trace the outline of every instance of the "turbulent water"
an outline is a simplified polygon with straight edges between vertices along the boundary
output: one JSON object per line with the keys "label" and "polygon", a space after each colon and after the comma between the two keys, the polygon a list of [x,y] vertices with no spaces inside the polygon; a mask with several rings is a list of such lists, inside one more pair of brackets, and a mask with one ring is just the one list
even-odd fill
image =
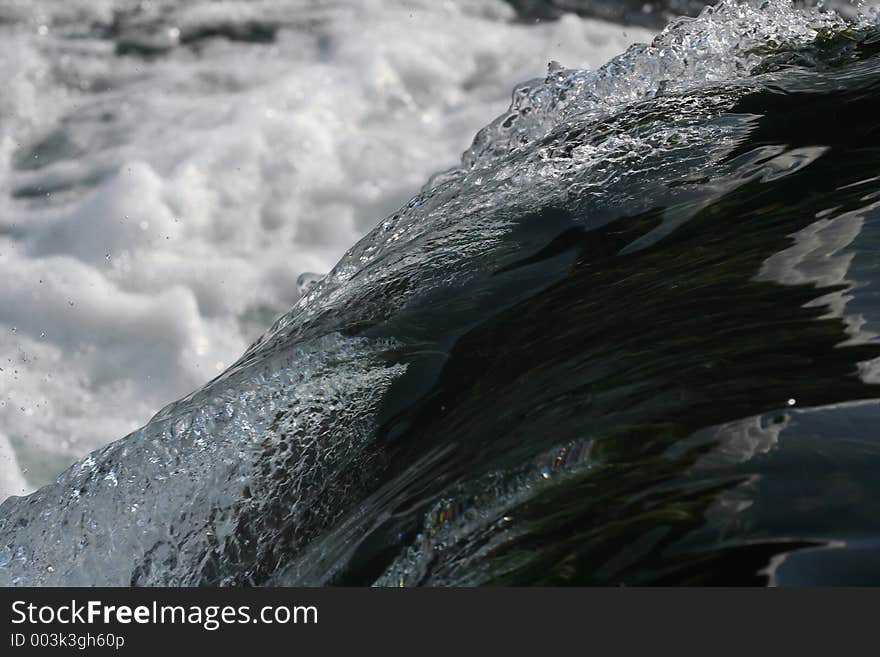
{"label": "turbulent water", "polygon": [[[879,446],[874,429],[880,416],[880,300],[876,293],[880,268],[880,31],[874,11],[838,13],[775,1],[723,2],[694,18],[675,21],[647,45],[636,45],[598,69],[569,69],[552,62],[545,76],[516,87],[510,109],[479,132],[458,166],[436,175],[405,205],[385,218],[323,277],[301,277],[302,296],[241,358],[206,386],[161,411],[146,426],[78,462],[38,492],[0,504],[0,582],[5,584],[144,585],[813,584],[880,583]],[[74,240],[76,232],[59,234],[48,222],[44,240]],[[268,28],[253,24],[239,38],[260,39]],[[121,178],[115,194],[143,193]]]}
{"label": "turbulent water", "polygon": [[596,68],[650,32],[570,15],[553,22],[523,24],[502,0],[470,0],[456,3],[421,0],[223,0],[0,0],[0,79],[5,83],[0,99],[0,498],[37,489],[85,454],[143,425],[156,411],[222,372],[300,296],[294,281],[304,272],[326,273],[352,244],[418,191],[432,173],[455,163],[478,129],[507,105],[513,84],[543,72],[550,59]]}
{"label": "turbulent water", "polygon": [[670,18],[678,16],[695,16],[707,5],[714,5],[715,1],[707,2],[700,0],[654,0],[647,2],[640,0],[508,0],[521,20],[539,20],[554,19],[572,13],[632,24],[641,24],[659,27],[663,27]]}

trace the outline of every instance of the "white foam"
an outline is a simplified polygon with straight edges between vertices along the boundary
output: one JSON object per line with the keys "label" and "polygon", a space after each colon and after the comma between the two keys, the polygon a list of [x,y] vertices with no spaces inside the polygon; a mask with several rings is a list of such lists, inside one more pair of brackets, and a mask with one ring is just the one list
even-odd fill
{"label": "white foam", "polygon": [[[635,41],[650,40],[648,32],[567,16],[555,23],[530,25],[514,22],[511,9],[501,1],[239,2],[143,3],[145,22],[161,17],[158,30],[171,50],[158,58],[116,55],[112,41],[95,37],[91,25],[113,26],[113,9],[132,8],[132,2],[4,2],[0,13],[15,21],[0,26],[5,47],[0,72],[9,85],[0,100],[0,382],[0,424],[8,439],[0,440],[1,496],[43,485],[77,457],[142,425],[156,410],[215,376],[299,296],[296,276],[307,271],[327,272],[344,250],[417,191],[432,173],[455,163],[477,129],[507,106],[513,83],[541,74],[550,59],[579,67],[597,67]],[[281,25],[273,45],[208,39],[191,48],[174,44],[200,26],[252,20],[258,17]],[[46,149],[33,148],[48,136]]]}
{"label": "white foam", "polygon": [[0,431],[0,499],[4,499],[12,495],[22,495],[27,491],[29,487],[23,476],[21,467],[17,460],[7,437]]}

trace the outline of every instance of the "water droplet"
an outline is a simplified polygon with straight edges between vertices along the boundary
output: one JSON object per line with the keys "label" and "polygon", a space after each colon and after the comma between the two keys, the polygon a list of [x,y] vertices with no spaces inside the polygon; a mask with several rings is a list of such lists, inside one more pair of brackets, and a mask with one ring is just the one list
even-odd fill
{"label": "water droplet", "polygon": [[299,275],[296,282],[300,294],[303,295],[313,288],[316,284],[322,280],[323,276],[310,272],[306,272]]}

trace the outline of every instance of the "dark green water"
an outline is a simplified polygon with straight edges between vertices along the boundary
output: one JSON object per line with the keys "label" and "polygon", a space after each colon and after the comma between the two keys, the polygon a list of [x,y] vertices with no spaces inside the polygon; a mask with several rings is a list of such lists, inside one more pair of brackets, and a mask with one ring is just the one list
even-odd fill
{"label": "dark green water", "polygon": [[[417,355],[397,389],[402,408],[389,409],[385,436],[397,446],[385,477],[390,482],[423,455],[450,447],[430,477],[397,493],[388,519],[338,578],[339,583],[368,584],[387,567],[395,537],[420,532],[425,505],[453,481],[516,464],[557,444],[588,442],[592,466],[506,510],[505,540],[492,544],[492,531],[457,543],[425,569],[418,584],[454,578],[464,563],[492,584],[880,584],[880,391],[866,364],[880,357],[880,344],[870,333],[880,325],[880,211],[880,64],[873,38],[860,36],[772,64],[776,72],[713,121],[747,124],[746,137],[717,165],[718,177],[674,180],[647,193],[648,211],[630,212],[626,204],[600,208],[615,217],[589,231],[578,213],[598,210],[582,198],[520,220],[520,235],[539,225],[543,246],[519,260],[499,267],[470,292],[478,302],[407,324],[412,338],[456,334],[442,357]],[[669,188],[686,189],[685,202],[665,204]],[[531,284],[540,291],[514,299]]]}

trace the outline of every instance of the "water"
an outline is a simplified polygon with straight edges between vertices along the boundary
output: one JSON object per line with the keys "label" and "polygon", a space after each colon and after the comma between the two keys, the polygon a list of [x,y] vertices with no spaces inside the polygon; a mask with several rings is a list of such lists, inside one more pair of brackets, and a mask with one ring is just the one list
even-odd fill
{"label": "water", "polygon": [[635,46],[598,70],[568,69],[552,63],[545,76],[517,87],[510,110],[480,132],[458,166],[435,176],[408,203],[386,217],[324,276],[302,278],[303,296],[228,369],[206,386],[162,410],[147,426],[75,464],[48,487],[0,505],[0,580],[7,584],[398,585],[557,584],[865,584],[879,581],[876,475],[880,306],[872,289],[877,282],[880,38],[871,12],[851,23],[836,15],[779,2],[722,4],[694,20],[674,23],[648,46]]}
{"label": "water", "polygon": [[510,0],[510,4],[515,8],[519,17],[523,20],[541,20],[554,19],[572,13],[630,24],[646,25],[660,29],[672,18],[683,15],[696,16],[708,3],[714,6],[715,2],[705,2],[701,0],[653,0],[649,3],[638,0]]}
{"label": "water", "polygon": [[0,37],[7,46],[0,67],[6,90],[0,99],[0,412],[0,498],[31,491],[51,481],[78,458],[143,425],[159,408],[199,387],[226,368],[299,297],[297,277],[304,272],[326,273],[351,245],[419,190],[431,174],[456,162],[478,128],[507,105],[514,83],[542,72],[551,58],[595,67],[651,33],[572,16],[557,22],[524,25],[501,0],[443,3],[418,1],[346,2],[291,1],[225,2],[30,1],[4,0],[0,2]]}

